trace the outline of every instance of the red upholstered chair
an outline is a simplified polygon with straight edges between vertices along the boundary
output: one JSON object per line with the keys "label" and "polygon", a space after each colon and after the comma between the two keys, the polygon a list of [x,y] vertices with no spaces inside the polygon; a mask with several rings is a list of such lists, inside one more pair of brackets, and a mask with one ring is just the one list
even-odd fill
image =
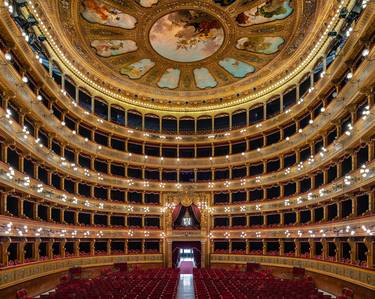
{"label": "red upholstered chair", "polygon": [[259,269],[260,269],[260,264],[258,263],[247,263],[246,271],[249,272],[253,272]]}
{"label": "red upholstered chair", "polygon": [[82,268],[80,267],[73,267],[75,268],[70,268],[69,270],[69,274],[71,279],[80,279],[81,277],[82,272]]}
{"label": "red upholstered chair", "polygon": [[31,299],[33,298],[27,295],[27,291],[25,289],[21,289],[17,291],[16,294],[16,298],[19,299]]}
{"label": "red upholstered chair", "polygon": [[304,276],[305,274],[305,270],[304,268],[294,267],[293,268],[293,272],[292,272],[294,276]]}
{"label": "red upholstered chair", "polygon": [[126,263],[115,263],[114,266],[114,268],[119,270],[121,272],[126,272],[128,269],[128,264]]}
{"label": "red upholstered chair", "polygon": [[342,291],[342,295],[347,299],[352,299],[354,294],[353,292],[354,291],[348,288],[344,288]]}

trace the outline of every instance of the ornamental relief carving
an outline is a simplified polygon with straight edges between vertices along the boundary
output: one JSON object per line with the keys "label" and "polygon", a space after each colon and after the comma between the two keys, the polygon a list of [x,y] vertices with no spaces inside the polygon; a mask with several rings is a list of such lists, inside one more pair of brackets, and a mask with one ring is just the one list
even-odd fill
{"label": "ornamental relief carving", "polygon": [[208,220],[209,214],[207,209],[210,201],[210,193],[206,192],[191,192],[185,191],[187,192],[168,192],[163,194],[164,204],[167,207],[171,207],[166,210],[165,215],[166,225],[167,229],[171,230],[173,224],[172,217],[173,209],[176,205],[180,204],[185,207],[189,207],[193,204],[199,208],[201,214],[200,225],[202,231],[207,230],[208,226]]}

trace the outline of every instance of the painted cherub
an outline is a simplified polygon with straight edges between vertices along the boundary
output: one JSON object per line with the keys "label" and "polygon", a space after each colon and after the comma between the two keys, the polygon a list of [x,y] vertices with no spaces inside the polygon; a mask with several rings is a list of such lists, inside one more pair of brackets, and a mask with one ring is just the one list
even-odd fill
{"label": "painted cherub", "polygon": [[287,11],[283,5],[284,1],[286,0],[268,0],[264,5],[260,7],[257,7],[257,11],[255,12],[255,16],[261,16],[267,18],[271,18],[276,15],[281,15],[287,12]]}

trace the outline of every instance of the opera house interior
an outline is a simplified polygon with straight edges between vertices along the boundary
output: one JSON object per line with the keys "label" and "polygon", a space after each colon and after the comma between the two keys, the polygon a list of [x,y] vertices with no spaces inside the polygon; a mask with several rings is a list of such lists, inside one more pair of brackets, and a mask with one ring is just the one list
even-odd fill
{"label": "opera house interior", "polygon": [[0,0],[0,299],[120,299],[124,298],[233,299],[375,299],[375,0]]}

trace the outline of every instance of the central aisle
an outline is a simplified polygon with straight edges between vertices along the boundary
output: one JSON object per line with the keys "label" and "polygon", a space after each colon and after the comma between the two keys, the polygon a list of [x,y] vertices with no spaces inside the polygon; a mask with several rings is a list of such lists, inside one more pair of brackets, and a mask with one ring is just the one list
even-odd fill
{"label": "central aisle", "polygon": [[192,261],[182,261],[180,264],[180,274],[193,274],[193,271],[194,265]]}
{"label": "central aisle", "polygon": [[195,299],[194,292],[193,275],[191,274],[180,274],[180,278],[178,288],[177,295],[177,299]]}

